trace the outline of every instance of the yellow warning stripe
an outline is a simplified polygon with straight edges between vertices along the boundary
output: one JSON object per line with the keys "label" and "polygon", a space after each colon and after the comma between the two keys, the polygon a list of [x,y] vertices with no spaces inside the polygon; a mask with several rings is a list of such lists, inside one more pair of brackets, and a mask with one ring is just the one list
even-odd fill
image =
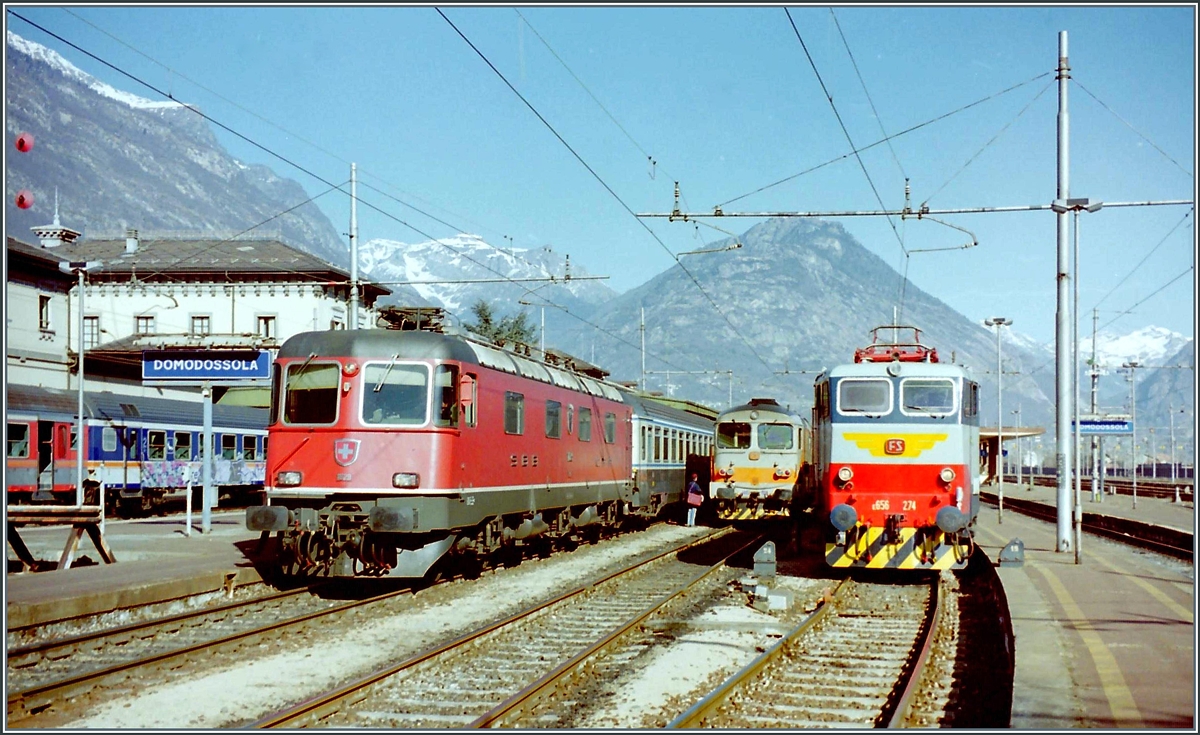
{"label": "yellow warning stripe", "polygon": [[900,540],[895,543],[883,543],[882,538],[885,528],[859,526],[853,542],[847,547],[832,543],[826,543],[826,562],[832,567],[864,567],[868,568],[931,569],[940,570],[962,568],[967,560],[966,550],[958,548],[952,543],[947,543],[941,532],[926,538],[926,548],[933,547],[933,562],[921,561],[921,547],[916,544],[917,528],[899,528]]}
{"label": "yellow warning stripe", "polygon": [[[1099,563],[1142,588],[1164,606],[1177,615],[1184,621],[1190,624],[1194,624],[1194,613],[1173,600],[1164,592],[1140,577],[1107,559],[1084,551],[1088,558]],[[1188,590],[1189,596],[1192,591]]]}

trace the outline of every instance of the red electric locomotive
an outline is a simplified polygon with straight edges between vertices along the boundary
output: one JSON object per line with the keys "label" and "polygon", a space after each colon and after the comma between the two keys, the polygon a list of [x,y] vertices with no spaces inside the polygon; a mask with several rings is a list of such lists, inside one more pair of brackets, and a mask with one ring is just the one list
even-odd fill
{"label": "red electric locomotive", "polygon": [[[856,352],[853,364],[838,366],[819,376],[815,383],[814,436],[819,500],[815,520],[822,531],[826,563],[836,567],[948,569],[964,567],[972,547],[972,527],[978,508],[979,477],[977,469],[979,438],[978,387],[962,366],[939,363],[936,351],[920,342],[920,331],[913,327],[890,326],[873,329],[873,344]],[[894,336],[900,330],[912,330],[913,338],[904,342]],[[880,340],[882,330],[892,330],[891,341]]]}
{"label": "red electric locomotive", "polygon": [[266,481],[267,505],[247,509],[247,528],[277,534],[285,575],[419,577],[447,553],[478,559],[537,538],[551,540],[586,533],[584,527],[614,524],[631,501],[631,410],[615,387],[585,373],[551,365],[458,336],[431,331],[373,330],[303,332],[282,344],[274,369]]}

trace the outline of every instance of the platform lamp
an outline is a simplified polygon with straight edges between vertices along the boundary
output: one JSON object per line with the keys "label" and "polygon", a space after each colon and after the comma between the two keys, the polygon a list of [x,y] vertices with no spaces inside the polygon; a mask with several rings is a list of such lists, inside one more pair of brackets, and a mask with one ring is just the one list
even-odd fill
{"label": "platform lamp", "polygon": [[998,412],[997,435],[997,454],[996,458],[998,478],[998,524],[1002,524],[1003,514],[1003,476],[1004,472],[1003,463],[1002,428],[1002,373],[1000,328],[1006,326],[1011,326],[1013,320],[1002,317],[994,317],[984,320],[987,326],[996,328],[997,352],[997,393],[998,401],[997,408]]}
{"label": "platform lamp", "polygon": [[72,261],[59,263],[59,269],[66,273],[75,273],[78,277],[79,299],[77,369],[78,379],[78,420],[76,432],[77,477],[76,496],[76,506],[82,507],[84,503],[84,459],[85,453],[84,420],[84,353],[85,349],[84,322],[84,274],[88,271],[102,266],[102,261]]}

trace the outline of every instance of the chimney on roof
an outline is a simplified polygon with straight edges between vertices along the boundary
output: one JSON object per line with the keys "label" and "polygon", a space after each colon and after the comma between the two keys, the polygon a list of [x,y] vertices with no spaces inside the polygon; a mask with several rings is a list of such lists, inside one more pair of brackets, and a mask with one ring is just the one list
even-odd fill
{"label": "chimney on roof", "polygon": [[125,254],[132,254],[138,252],[139,244],[138,230],[134,229],[127,229],[126,234],[126,241]]}

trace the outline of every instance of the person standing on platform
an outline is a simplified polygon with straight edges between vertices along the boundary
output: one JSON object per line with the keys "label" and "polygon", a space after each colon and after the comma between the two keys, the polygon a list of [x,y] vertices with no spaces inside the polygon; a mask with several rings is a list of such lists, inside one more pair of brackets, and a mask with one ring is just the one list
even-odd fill
{"label": "person standing on platform", "polygon": [[688,509],[686,525],[690,527],[695,526],[695,520],[698,508],[703,504],[703,494],[698,482],[698,474],[693,473],[687,487],[687,497]]}

